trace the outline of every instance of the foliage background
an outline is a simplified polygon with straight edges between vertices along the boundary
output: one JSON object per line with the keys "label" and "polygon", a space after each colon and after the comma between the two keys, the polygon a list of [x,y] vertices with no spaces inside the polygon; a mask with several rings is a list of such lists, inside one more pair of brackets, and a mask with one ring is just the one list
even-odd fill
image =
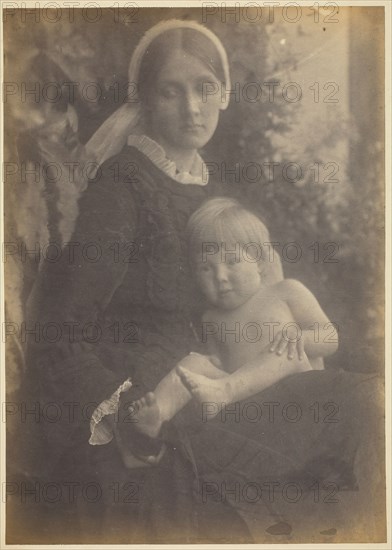
{"label": "foliage background", "polygon": [[[304,170],[302,179],[294,183],[286,181],[279,172],[272,182],[260,177],[256,182],[225,180],[231,191],[253,206],[267,223],[273,240],[283,243],[296,242],[301,246],[303,257],[297,262],[283,261],[285,275],[301,280],[316,294],[331,320],[339,326],[340,350],[329,362],[329,366],[362,371],[383,371],[384,229],[383,103],[383,24],[381,8],[344,8],[338,16],[347,22],[344,31],[348,49],[337,64],[346,64],[345,85],[346,101],[325,106],[321,117],[311,101],[232,101],[229,109],[222,114],[218,130],[204,152],[205,159],[232,168],[236,164],[279,162],[296,162],[303,167],[334,161],[339,164],[339,183],[314,183],[311,170]],[[202,20],[201,9],[139,9],[136,20],[125,10],[119,13],[117,23],[112,9],[103,10],[100,22],[87,24],[78,9],[73,23],[23,20],[18,13],[5,22],[5,81],[15,83],[18,91],[8,97],[5,106],[5,161],[26,164],[80,159],[82,146],[100,124],[119,105],[114,100],[114,85],[124,91],[131,52],[145,31],[159,20],[174,17]],[[281,84],[302,79],[304,58],[316,52],[303,52],[299,46],[305,44],[312,50],[315,38],[322,45],[326,38],[324,23],[309,25],[306,20],[294,26],[278,18],[272,23],[264,19],[256,24],[241,20],[240,24],[231,18],[224,23],[219,12],[206,23],[221,39],[228,50],[233,83],[276,81]],[[24,242],[28,248],[51,241],[64,242],[69,238],[77,212],[77,199],[82,190],[76,180],[73,185],[66,179],[53,182],[18,172],[8,177],[5,185],[6,241]],[[6,319],[19,324],[23,319],[23,309],[39,268],[38,262],[11,256],[6,263]],[[63,86],[61,100],[53,104],[28,96],[23,102],[19,92],[24,81],[28,87],[37,83],[56,82]],[[16,336],[7,348],[7,383],[10,391],[17,388],[23,371],[23,350]],[[73,99],[65,82],[80,82],[80,89],[89,82],[97,82],[105,92],[98,102],[87,101],[78,91]],[[337,263],[315,262],[310,245],[320,242],[321,259],[325,254],[321,248],[327,242],[338,243]],[[328,71],[336,62],[331,53],[330,65],[322,68],[324,80],[333,80]],[[334,39],[338,29],[328,26],[328,39]],[[362,77],[371,71],[371,79]]]}

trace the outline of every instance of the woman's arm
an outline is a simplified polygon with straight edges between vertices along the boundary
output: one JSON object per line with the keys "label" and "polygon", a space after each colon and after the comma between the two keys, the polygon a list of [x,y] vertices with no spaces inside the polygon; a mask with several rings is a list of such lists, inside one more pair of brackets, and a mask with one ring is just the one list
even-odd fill
{"label": "woman's arm", "polygon": [[[52,427],[53,436],[61,449],[75,437],[87,442],[89,435],[89,418],[100,402],[112,395],[126,377],[122,372],[102,363],[97,354],[97,344],[91,343],[98,330],[103,331],[97,342],[102,341],[108,328],[99,325],[99,319],[124,279],[128,266],[121,257],[114,257],[113,246],[120,250],[133,240],[136,217],[135,204],[125,183],[113,181],[113,172],[102,166],[102,174],[95,182],[91,182],[81,198],[79,206],[79,214],[72,240],[63,247],[62,254],[58,262],[44,262],[29,302],[26,326],[38,329],[38,337],[28,335],[27,350],[29,368],[39,380],[40,390],[40,401],[56,403],[63,410],[66,402],[73,412],[73,419],[67,422],[67,414],[63,414],[62,421]],[[55,340],[52,335],[55,328],[59,337]]]}

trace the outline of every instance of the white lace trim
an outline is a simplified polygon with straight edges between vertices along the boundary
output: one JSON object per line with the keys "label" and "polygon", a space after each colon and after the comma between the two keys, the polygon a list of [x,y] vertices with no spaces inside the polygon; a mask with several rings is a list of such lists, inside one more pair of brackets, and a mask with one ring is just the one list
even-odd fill
{"label": "white lace trim", "polygon": [[131,379],[127,378],[111,396],[110,398],[105,400],[95,409],[90,422],[90,429],[91,435],[89,440],[89,444],[94,445],[103,445],[109,443],[113,438],[113,434],[112,429],[108,422],[102,422],[103,418],[109,415],[114,414],[118,411],[119,401],[121,393],[129,390],[132,385]]}
{"label": "white lace trim", "polygon": [[187,184],[207,185],[209,176],[208,170],[203,160],[200,155],[196,153],[194,161],[190,171],[179,172],[174,162],[167,158],[166,154],[162,146],[152,139],[145,135],[130,134],[127,140],[128,145],[133,146],[146,155],[156,166],[173,179],[180,183]]}

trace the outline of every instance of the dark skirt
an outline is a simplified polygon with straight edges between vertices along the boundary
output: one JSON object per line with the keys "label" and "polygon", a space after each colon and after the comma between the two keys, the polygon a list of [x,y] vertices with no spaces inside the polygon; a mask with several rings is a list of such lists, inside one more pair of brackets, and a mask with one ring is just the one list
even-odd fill
{"label": "dark skirt", "polygon": [[[261,504],[261,516],[268,515],[265,526],[282,534],[289,534],[295,520],[309,513],[309,501],[313,516],[312,527],[322,529],[327,515],[333,512],[341,521],[342,509],[349,507],[351,515],[344,520],[356,528],[365,517],[369,540],[377,540],[383,530],[385,513],[384,406],[384,390],[379,377],[371,374],[362,374],[333,369],[322,371],[311,371],[290,376],[255,396],[222,409],[214,419],[208,419],[208,411],[214,410],[211,404],[192,431],[191,444],[199,482],[198,498],[200,503],[205,505],[211,500],[228,503],[246,515],[257,503]],[[322,503],[325,507],[321,513],[315,509],[315,503]],[[342,504],[348,497],[348,505]],[[268,538],[256,542],[268,542]]]}
{"label": "dark skirt", "polygon": [[[315,498],[324,505],[321,516],[324,521],[328,511],[341,511],[342,504],[331,506],[345,495],[355,495],[366,507],[366,519],[369,523],[369,510],[382,516],[385,512],[382,506],[385,489],[383,389],[377,376],[343,371],[327,370],[309,372],[291,376],[247,400],[232,404],[212,419],[206,414],[195,420],[190,408],[177,416],[171,431],[166,454],[158,467],[129,470],[124,467],[114,442],[99,448],[86,444],[63,454],[59,469],[52,469],[45,479],[18,472],[8,477],[17,487],[27,482],[27,489],[37,483],[40,489],[39,502],[29,495],[23,502],[19,491],[8,499],[9,518],[18,517],[18,526],[9,519],[8,542],[67,543],[229,543],[269,542],[271,538],[260,538],[249,531],[249,518],[257,510],[255,523],[285,536],[290,532],[294,511],[299,519],[310,513],[307,507],[311,500],[313,514]],[[348,506],[356,516],[346,520],[355,524],[361,514],[350,499]],[[57,486],[62,489],[62,498],[55,502],[49,500]],[[74,498],[70,499],[70,482],[75,485]]]}

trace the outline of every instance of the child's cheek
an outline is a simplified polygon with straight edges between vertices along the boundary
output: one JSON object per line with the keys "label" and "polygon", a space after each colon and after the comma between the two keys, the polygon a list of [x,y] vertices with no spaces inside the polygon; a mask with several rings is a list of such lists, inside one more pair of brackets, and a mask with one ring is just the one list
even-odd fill
{"label": "child's cheek", "polygon": [[[238,278],[238,283],[243,287],[248,288],[248,290],[256,284],[256,275],[253,271],[249,270],[250,271],[243,272]],[[257,281],[259,281],[259,277],[257,275]]]}
{"label": "child's cheek", "polygon": [[210,296],[211,290],[209,282],[207,278],[202,276],[199,276],[198,279],[198,283],[199,287],[202,292],[207,298]]}

